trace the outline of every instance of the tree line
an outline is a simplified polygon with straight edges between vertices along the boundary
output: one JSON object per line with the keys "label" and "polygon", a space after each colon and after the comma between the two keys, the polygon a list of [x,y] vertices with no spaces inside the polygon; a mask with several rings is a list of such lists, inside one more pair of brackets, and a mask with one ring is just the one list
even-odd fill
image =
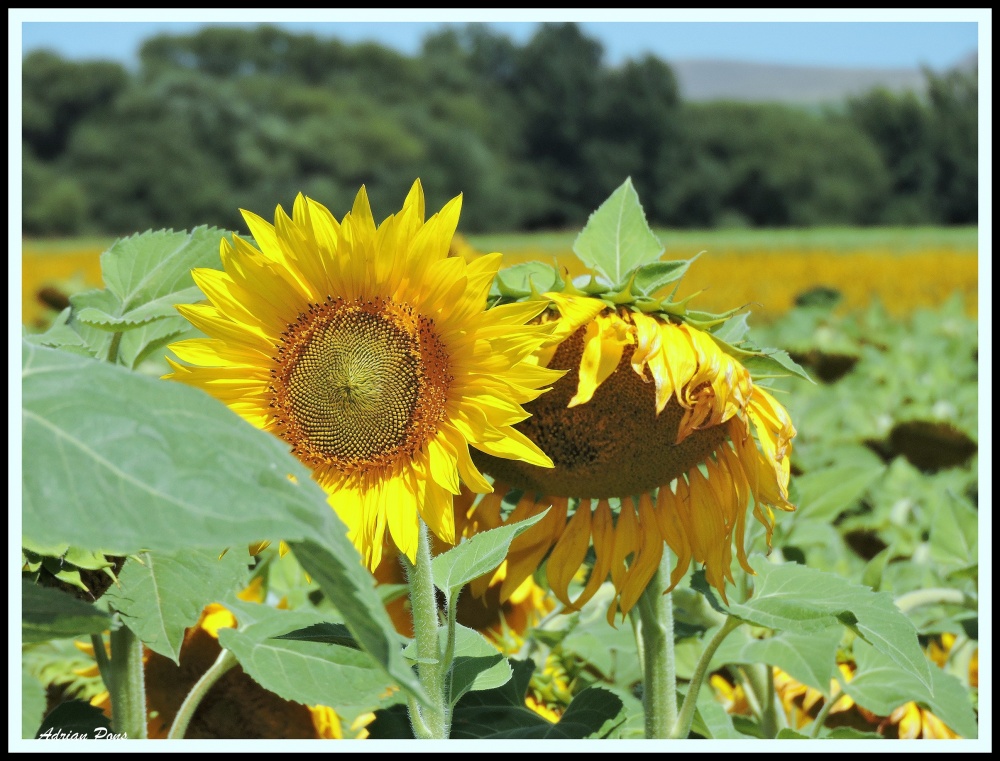
{"label": "tree line", "polygon": [[366,183],[377,215],[395,211],[414,177],[421,177],[431,208],[464,191],[463,230],[470,232],[578,228],[615,187],[631,175],[652,223],[677,227],[914,224],[975,224],[977,220],[978,145],[977,72],[926,73],[926,93],[875,91],[822,110],[743,102],[682,103],[674,73],[664,61],[650,55],[613,67],[604,63],[601,44],[569,24],[543,24],[523,46],[479,24],[443,31],[426,38],[418,55],[407,56],[373,43],[350,44],[266,26],[250,29],[208,27],[192,35],[161,35],[145,41],[136,71],[108,61],[73,62],[41,50],[23,58],[23,230],[26,235],[119,234],[160,227],[187,228],[206,223],[240,230],[239,207],[269,216],[278,203],[288,208],[299,191],[328,205],[339,216],[347,210],[359,186]]}

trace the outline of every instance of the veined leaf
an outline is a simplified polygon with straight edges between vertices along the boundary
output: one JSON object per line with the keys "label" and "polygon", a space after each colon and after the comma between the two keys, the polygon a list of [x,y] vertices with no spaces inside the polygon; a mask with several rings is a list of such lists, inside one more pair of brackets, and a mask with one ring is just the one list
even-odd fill
{"label": "veined leaf", "polygon": [[326,502],[325,494],[279,438],[258,430],[201,391],[179,384],[146,377],[110,364],[24,343],[23,348],[22,392],[23,410],[23,533],[30,541],[43,546],[63,544],[121,555],[147,550],[213,549],[244,544],[272,535],[292,539],[309,536],[325,542],[337,541],[346,531]]}
{"label": "veined leaf", "polygon": [[649,226],[638,197],[629,177],[590,217],[585,227],[574,242],[573,251],[583,263],[603,274],[613,283],[622,283],[631,271],[637,267],[657,261],[663,252],[663,247]]}
{"label": "veined leaf", "polygon": [[393,681],[420,701],[426,704],[429,700],[402,651],[396,631],[375,588],[373,577],[363,564],[357,551],[344,534],[336,536],[336,543],[328,543],[325,547],[313,541],[290,542],[291,550],[302,566],[319,585],[323,592],[337,608],[354,639],[389,676]]}
{"label": "veined leaf", "polygon": [[[246,672],[263,687],[285,699],[309,705],[326,705],[336,709],[342,720],[348,724],[359,715],[400,700],[390,696],[391,681],[367,653],[357,649],[330,644],[276,638],[287,631],[308,627],[323,622],[323,615],[312,610],[282,611],[262,605],[244,604],[231,605],[240,625],[237,629],[220,629],[219,643],[232,652]],[[254,621],[245,624],[244,611],[254,607]]]}
{"label": "veined leaf", "polygon": [[909,670],[901,669],[894,660],[862,641],[855,641],[853,650],[857,668],[853,679],[845,683],[845,691],[861,706],[880,715],[887,715],[900,706],[911,701],[923,704],[955,732],[965,738],[975,738],[978,733],[975,717],[965,688],[958,679],[931,665],[929,683],[920,682]]}
{"label": "veined leaf", "polygon": [[94,306],[80,311],[78,319],[93,326],[116,331],[137,326],[148,321],[176,315],[173,304],[199,300],[203,297],[191,278],[190,269],[198,267],[220,267],[219,248],[220,240],[229,233],[202,225],[190,232],[169,230],[151,231],[118,240],[101,255],[101,267],[107,289],[117,300],[118,306],[109,310]]}
{"label": "veined leaf", "polygon": [[220,559],[218,550],[187,550],[173,553],[140,553],[139,562],[129,559],[119,576],[120,587],[111,587],[105,596],[124,618],[124,622],[149,648],[179,664],[180,650],[186,628],[195,624],[207,604],[225,599],[229,594],[245,585],[248,574],[248,556],[237,550],[225,553]]}
{"label": "veined leaf", "polygon": [[717,668],[727,664],[746,664],[763,663],[780,668],[801,683],[812,687],[825,695],[829,695],[830,683],[836,664],[836,652],[843,635],[843,629],[838,626],[814,633],[800,634],[786,631],[763,639],[754,638],[742,627],[730,634],[713,657],[712,668]]}
{"label": "veined leaf", "polygon": [[916,630],[911,622],[895,605],[891,596],[852,584],[839,576],[793,563],[773,565],[761,556],[753,556],[751,565],[757,573],[753,595],[746,603],[734,603],[729,606],[730,612],[750,622],[773,629],[812,635],[827,629],[839,622],[847,626],[923,684],[930,686],[930,667],[918,643]]}
{"label": "veined leaf", "polygon": [[[646,296],[652,296],[668,285],[677,282],[684,276],[695,257],[689,260],[655,261],[640,266],[636,269],[633,283],[634,291]],[[627,283],[619,283],[618,288],[624,287]]]}
{"label": "veined leaf", "polygon": [[520,534],[542,519],[547,514],[547,510],[526,520],[506,525],[480,533],[432,559],[432,571],[435,585],[449,596],[469,581],[497,568],[504,560],[511,542]]}
{"label": "veined leaf", "polygon": [[24,642],[36,642],[102,632],[111,626],[111,619],[107,613],[60,590],[39,585],[22,579],[22,638]]}

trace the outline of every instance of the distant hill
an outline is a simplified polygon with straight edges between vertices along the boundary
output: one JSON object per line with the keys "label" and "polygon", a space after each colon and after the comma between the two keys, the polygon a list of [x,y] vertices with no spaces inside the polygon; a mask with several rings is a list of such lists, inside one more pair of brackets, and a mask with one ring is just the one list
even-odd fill
{"label": "distant hill", "polygon": [[910,90],[922,92],[925,86],[924,76],[919,69],[833,68],[765,64],[723,60],[677,60],[669,62],[677,77],[682,99],[690,101],[706,101],[720,99],[747,101],[771,101],[810,104],[841,100],[879,86],[895,91]]}

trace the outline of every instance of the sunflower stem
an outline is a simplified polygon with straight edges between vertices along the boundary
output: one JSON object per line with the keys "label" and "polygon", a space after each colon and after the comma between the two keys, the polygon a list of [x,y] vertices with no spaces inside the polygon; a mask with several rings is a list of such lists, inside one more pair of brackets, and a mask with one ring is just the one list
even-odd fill
{"label": "sunflower stem", "polygon": [[112,364],[116,364],[117,360],[120,342],[123,334],[122,332],[115,332],[112,336],[107,352],[106,361]]}
{"label": "sunflower stem", "polygon": [[693,721],[697,698],[706,675],[709,664],[716,651],[728,635],[743,623],[740,619],[730,616],[723,624],[709,642],[696,665],[677,719],[669,735],[671,739],[687,738]]}
{"label": "sunflower stem", "polygon": [[103,634],[91,634],[90,637],[92,645],[94,649],[94,656],[102,679],[107,687],[111,677],[111,667],[107,652],[104,643]]}
{"label": "sunflower stem", "polygon": [[121,734],[130,739],[147,739],[146,702],[141,640],[127,627],[123,625],[110,633],[111,652],[110,669],[110,678],[107,684],[112,704],[112,729],[115,734]]}
{"label": "sunflower stem", "polygon": [[778,727],[776,712],[776,706],[772,668],[767,665],[754,664],[746,667],[745,672],[747,683],[755,698],[758,709],[762,735],[767,739],[772,739],[776,736]]}
{"label": "sunflower stem", "polygon": [[841,689],[841,691],[825,700],[811,727],[809,737],[814,738],[818,738],[819,734],[834,706],[839,700],[848,694]]}
{"label": "sunflower stem", "polygon": [[177,713],[168,733],[168,739],[183,739],[185,735],[191,719],[204,697],[211,688],[220,678],[237,664],[236,658],[230,651],[223,649],[213,665],[204,673],[185,698]]}
{"label": "sunflower stem", "polygon": [[663,593],[665,579],[669,578],[669,557],[665,552],[660,565],[637,602],[639,614],[639,649],[641,653],[645,735],[646,739],[666,739],[677,720],[676,675],[674,653],[674,627],[671,595]]}
{"label": "sunflower stem", "polygon": [[[430,698],[433,707],[418,713],[422,724],[426,726],[430,739],[447,739],[449,733],[447,699],[444,688],[450,664],[444,662],[440,648],[437,600],[432,572],[429,531],[422,519],[419,524],[417,555],[415,564],[411,564],[404,555],[403,562],[407,572],[417,654],[421,660],[418,664],[418,674],[421,683]],[[416,735],[417,722],[410,718]]]}
{"label": "sunflower stem", "polygon": [[958,605],[973,610],[978,610],[978,601],[973,597],[961,591],[947,588],[928,588],[913,591],[902,595],[895,599],[896,606],[905,613],[922,606],[932,604],[945,604]]}

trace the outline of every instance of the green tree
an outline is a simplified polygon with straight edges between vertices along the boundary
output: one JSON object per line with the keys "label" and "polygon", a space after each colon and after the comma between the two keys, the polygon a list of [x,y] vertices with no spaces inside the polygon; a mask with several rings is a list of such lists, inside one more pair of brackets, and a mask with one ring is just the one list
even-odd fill
{"label": "green tree", "polygon": [[35,157],[42,161],[51,161],[60,156],[65,149],[71,134],[78,124],[88,116],[97,113],[106,113],[128,83],[128,74],[120,64],[106,61],[74,63],[48,51],[36,51],[24,57],[22,64],[22,135]]}

